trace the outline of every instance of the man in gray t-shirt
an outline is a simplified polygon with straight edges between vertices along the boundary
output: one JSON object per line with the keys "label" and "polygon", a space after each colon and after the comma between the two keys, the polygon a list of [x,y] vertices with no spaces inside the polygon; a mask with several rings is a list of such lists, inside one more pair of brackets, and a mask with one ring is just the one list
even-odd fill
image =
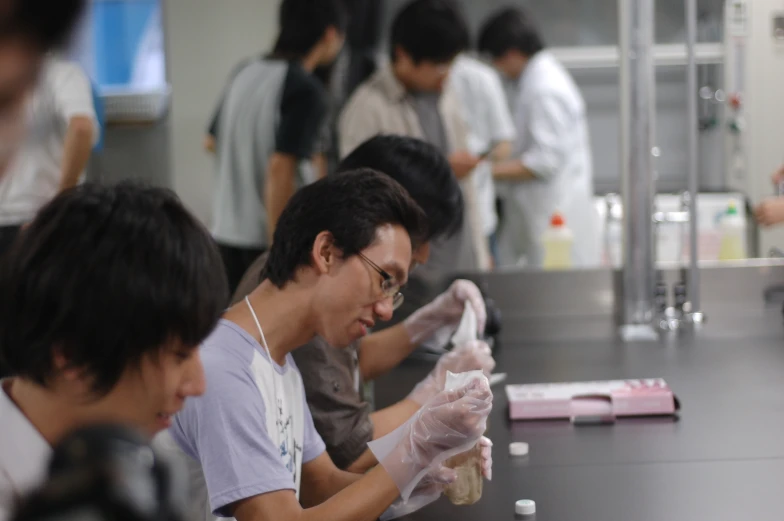
{"label": "man in gray t-shirt", "polygon": [[[281,36],[270,55],[242,62],[232,73],[210,124],[205,146],[216,154],[216,180],[213,198],[213,217],[212,233],[219,245],[226,269],[231,291],[235,289],[244,272],[257,256],[268,248],[278,217],[288,200],[296,189],[315,180],[316,174],[311,161],[324,126],[328,105],[326,87],[313,75],[312,66],[332,63],[343,42],[344,21],[329,14],[324,16],[297,10],[296,1],[281,4]],[[295,35],[311,25],[306,34]]]}
{"label": "man in gray t-shirt", "polygon": [[[377,463],[367,447],[368,442],[383,435],[407,421],[419,408],[419,404],[408,398],[389,407],[374,411],[362,395],[362,383],[376,378],[390,371],[406,358],[419,343],[416,338],[426,338],[439,329],[454,331],[468,302],[475,311],[479,331],[483,329],[486,313],[484,301],[478,288],[468,281],[458,281],[446,294],[424,308],[417,306],[415,315],[383,332],[374,332],[343,349],[337,349],[329,345],[324,338],[316,337],[293,352],[293,357],[302,374],[307,400],[317,430],[326,444],[326,448],[336,466],[356,472],[363,472]],[[335,176],[364,166],[384,173],[402,185],[427,214],[429,242],[422,243],[412,254],[413,261],[428,264],[427,252],[432,241],[445,239],[460,226],[463,206],[460,188],[446,160],[436,147],[417,139],[398,136],[376,136],[362,144],[339,164]],[[263,254],[247,271],[233,298],[233,303],[239,303],[262,282],[267,255]],[[462,355],[450,357],[464,369],[486,369],[494,364],[488,352],[463,350]],[[417,299],[411,299],[410,285],[415,281],[410,278],[408,286],[402,290],[405,300],[398,313],[410,299],[415,307]],[[452,364],[444,369],[456,369]]]}

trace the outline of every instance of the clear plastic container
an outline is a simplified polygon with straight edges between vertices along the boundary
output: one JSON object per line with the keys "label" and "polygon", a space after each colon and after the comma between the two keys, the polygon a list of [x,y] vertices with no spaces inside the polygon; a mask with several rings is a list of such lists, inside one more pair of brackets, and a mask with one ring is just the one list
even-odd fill
{"label": "clear plastic container", "polygon": [[721,237],[719,255],[719,260],[741,260],[746,258],[746,231],[745,224],[742,218],[738,213],[736,205],[733,201],[729,206],[720,223]]}
{"label": "clear plastic container", "polygon": [[572,267],[573,233],[566,226],[564,219],[559,213],[552,215],[550,228],[544,234],[542,238],[544,253],[543,268],[549,270],[568,269]]}
{"label": "clear plastic container", "polygon": [[446,461],[446,466],[457,471],[457,480],[453,483],[447,486],[444,493],[454,505],[471,505],[477,502],[481,499],[483,488],[483,479],[481,467],[481,448],[478,443],[470,450],[455,456]]}

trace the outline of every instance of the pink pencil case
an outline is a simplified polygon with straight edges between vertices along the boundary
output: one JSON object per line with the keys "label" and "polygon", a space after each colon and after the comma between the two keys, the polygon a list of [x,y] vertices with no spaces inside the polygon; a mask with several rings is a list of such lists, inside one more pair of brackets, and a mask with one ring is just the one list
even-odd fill
{"label": "pink pencil case", "polygon": [[541,384],[511,385],[506,386],[510,418],[514,420],[557,419],[566,419],[578,417],[614,417],[660,415],[674,415],[679,408],[678,400],[665,381],[661,379],[607,381]]}

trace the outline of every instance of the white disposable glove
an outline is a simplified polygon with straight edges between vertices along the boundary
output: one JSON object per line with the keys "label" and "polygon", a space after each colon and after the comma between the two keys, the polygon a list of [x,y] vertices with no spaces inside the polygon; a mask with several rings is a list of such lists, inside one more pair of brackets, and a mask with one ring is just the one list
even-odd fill
{"label": "white disposable glove", "polygon": [[480,370],[489,378],[496,364],[489,346],[484,341],[474,340],[460,345],[440,357],[435,367],[425,379],[417,385],[409,395],[408,398],[420,404],[424,403],[444,389],[447,372],[457,374],[474,370]]}
{"label": "white disposable glove", "polygon": [[453,334],[459,323],[465,307],[465,303],[469,302],[476,315],[477,321],[477,329],[481,335],[484,330],[487,316],[484,300],[479,289],[473,282],[463,279],[454,281],[449,289],[440,295],[430,303],[422,307],[403,322],[413,344],[420,344],[429,338],[442,328],[450,329],[443,335],[447,338]]}
{"label": "white disposable glove", "polygon": [[[450,474],[441,470],[443,464],[449,456],[448,452],[480,438],[486,430],[487,418],[492,408],[493,395],[486,379],[474,379],[466,386],[453,390],[440,392],[430,400],[405,424],[401,427],[400,438],[395,447],[386,455],[377,453],[374,447],[375,441],[369,445],[384,468],[402,492],[426,469],[432,469],[426,474],[432,474],[430,483],[447,481]],[[485,466],[491,471],[491,464]],[[408,500],[408,494],[403,499]]]}
{"label": "white disposable glove", "polygon": [[[401,498],[395,501],[380,517],[381,521],[386,521],[407,515],[420,509],[438,499],[444,492],[445,488],[457,479],[457,471],[440,465],[434,465],[422,479],[418,485],[413,491],[409,500],[405,501]],[[483,477],[488,480],[492,480],[492,441],[483,436],[478,443],[481,449],[481,458],[480,465]]]}

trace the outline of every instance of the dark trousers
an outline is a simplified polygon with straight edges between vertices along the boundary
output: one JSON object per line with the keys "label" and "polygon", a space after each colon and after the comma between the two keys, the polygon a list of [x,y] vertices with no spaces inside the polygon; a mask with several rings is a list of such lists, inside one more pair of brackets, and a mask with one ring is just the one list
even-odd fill
{"label": "dark trousers", "polygon": [[225,245],[220,243],[218,244],[228,279],[230,295],[234,294],[246,271],[251,265],[265,250],[264,248],[245,248]]}
{"label": "dark trousers", "polygon": [[17,225],[11,226],[0,226],[0,257],[2,257],[7,250],[9,250],[15,239],[19,233],[21,226]]}
{"label": "dark trousers", "polygon": [[[11,247],[19,232],[22,226],[0,226],[0,267],[2,264],[2,259]],[[11,375],[5,366],[2,359],[0,359],[0,379]]]}

